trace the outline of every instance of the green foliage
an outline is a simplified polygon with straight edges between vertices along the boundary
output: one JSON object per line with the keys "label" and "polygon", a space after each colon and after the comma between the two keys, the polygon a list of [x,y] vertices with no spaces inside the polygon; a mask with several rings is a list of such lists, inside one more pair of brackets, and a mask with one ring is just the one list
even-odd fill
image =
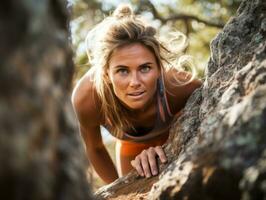
{"label": "green foliage", "polygon": [[[236,12],[241,0],[222,0],[218,1],[212,0],[156,0],[151,1],[145,0],[133,0],[117,1],[105,0],[101,1],[93,0],[72,0],[73,13],[71,23],[71,29],[73,45],[73,49],[75,53],[74,61],[76,65],[76,77],[79,78],[90,66],[87,59],[86,50],[85,39],[88,32],[94,25],[98,23],[106,16],[112,12],[116,5],[120,2],[127,2],[131,3],[136,12],[142,15],[149,20],[152,25],[158,27],[160,33],[165,33],[161,30],[165,29],[178,30],[184,33],[187,37],[189,41],[189,46],[184,53],[192,55],[195,60],[195,64],[198,69],[200,77],[204,77],[204,68],[206,67],[210,52],[209,43],[221,29],[222,27],[232,15]],[[170,18],[178,15],[183,16],[176,20],[168,20]],[[154,6],[158,14],[157,19],[154,14],[151,15]],[[193,16],[193,18],[186,18],[189,17]]]}

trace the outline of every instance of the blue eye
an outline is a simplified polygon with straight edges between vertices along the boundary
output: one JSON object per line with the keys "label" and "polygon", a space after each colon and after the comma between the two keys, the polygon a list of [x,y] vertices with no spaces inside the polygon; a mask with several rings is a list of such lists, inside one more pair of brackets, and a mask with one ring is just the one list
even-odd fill
{"label": "blue eye", "polygon": [[120,68],[122,69],[118,69],[117,72],[118,73],[122,75],[127,75],[128,74],[128,70],[126,69]]}
{"label": "blue eye", "polygon": [[146,73],[150,71],[151,67],[149,66],[144,66],[141,68],[141,72]]}

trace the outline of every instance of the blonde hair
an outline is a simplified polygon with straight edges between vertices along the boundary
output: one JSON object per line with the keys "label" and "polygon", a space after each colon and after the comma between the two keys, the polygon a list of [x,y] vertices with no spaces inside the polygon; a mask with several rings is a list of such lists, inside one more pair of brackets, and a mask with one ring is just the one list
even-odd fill
{"label": "blonde hair", "polygon": [[109,81],[107,74],[108,64],[110,57],[116,48],[134,43],[140,43],[149,49],[155,56],[157,63],[160,68],[162,75],[166,69],[166,66],[171,66],[170,58],[173,54],[155,37],[156,33],[156,29],[149,25],[142,19],[134,14],[130,5],[126,4],[123,4],[118,6],[111,16],[107,17],[99,24],[90,31],[86,38],[87,52],[92,68],[90,69],[94,75],[94,82],[97,93],[101,100],[102,105],[101,110],[106,120],[110,126],[112,133],[117,137],[121,137],[124,129],[133,128],[133,127],[129,119],[128,111],[121,103],[114,93],[112,86]]}

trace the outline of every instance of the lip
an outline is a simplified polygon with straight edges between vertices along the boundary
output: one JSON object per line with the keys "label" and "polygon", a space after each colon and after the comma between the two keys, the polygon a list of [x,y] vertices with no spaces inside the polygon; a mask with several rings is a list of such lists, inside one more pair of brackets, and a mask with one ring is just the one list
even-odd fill
{"label": "lip", "polygon": [[126,94],[131,98],[137,99],[140,98],[144,95],[145,91],[135,91],[137,92],[133,92]]}
{"label": "lip", "polygon": [[133,96],[138,96],[144,93],[144,91],[136,91],[134,92],[128,93],[128,95]]}

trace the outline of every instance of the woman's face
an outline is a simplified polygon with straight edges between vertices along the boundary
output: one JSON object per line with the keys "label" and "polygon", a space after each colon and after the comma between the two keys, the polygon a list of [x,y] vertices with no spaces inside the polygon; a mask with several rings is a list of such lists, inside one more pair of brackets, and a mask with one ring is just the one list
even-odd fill
{"label": "woman's face", "polygon": [[129,108],[135,110],[145,110],[153,101],[156,90],[156,86],[157,80],[160,74],[160,71],[154,55],[149,49],[142,45],[138,43],[120,47],[115,50],[112,54],[109,61],[108,75],[112,85],[115,94],[121,101],[125,105]]}

